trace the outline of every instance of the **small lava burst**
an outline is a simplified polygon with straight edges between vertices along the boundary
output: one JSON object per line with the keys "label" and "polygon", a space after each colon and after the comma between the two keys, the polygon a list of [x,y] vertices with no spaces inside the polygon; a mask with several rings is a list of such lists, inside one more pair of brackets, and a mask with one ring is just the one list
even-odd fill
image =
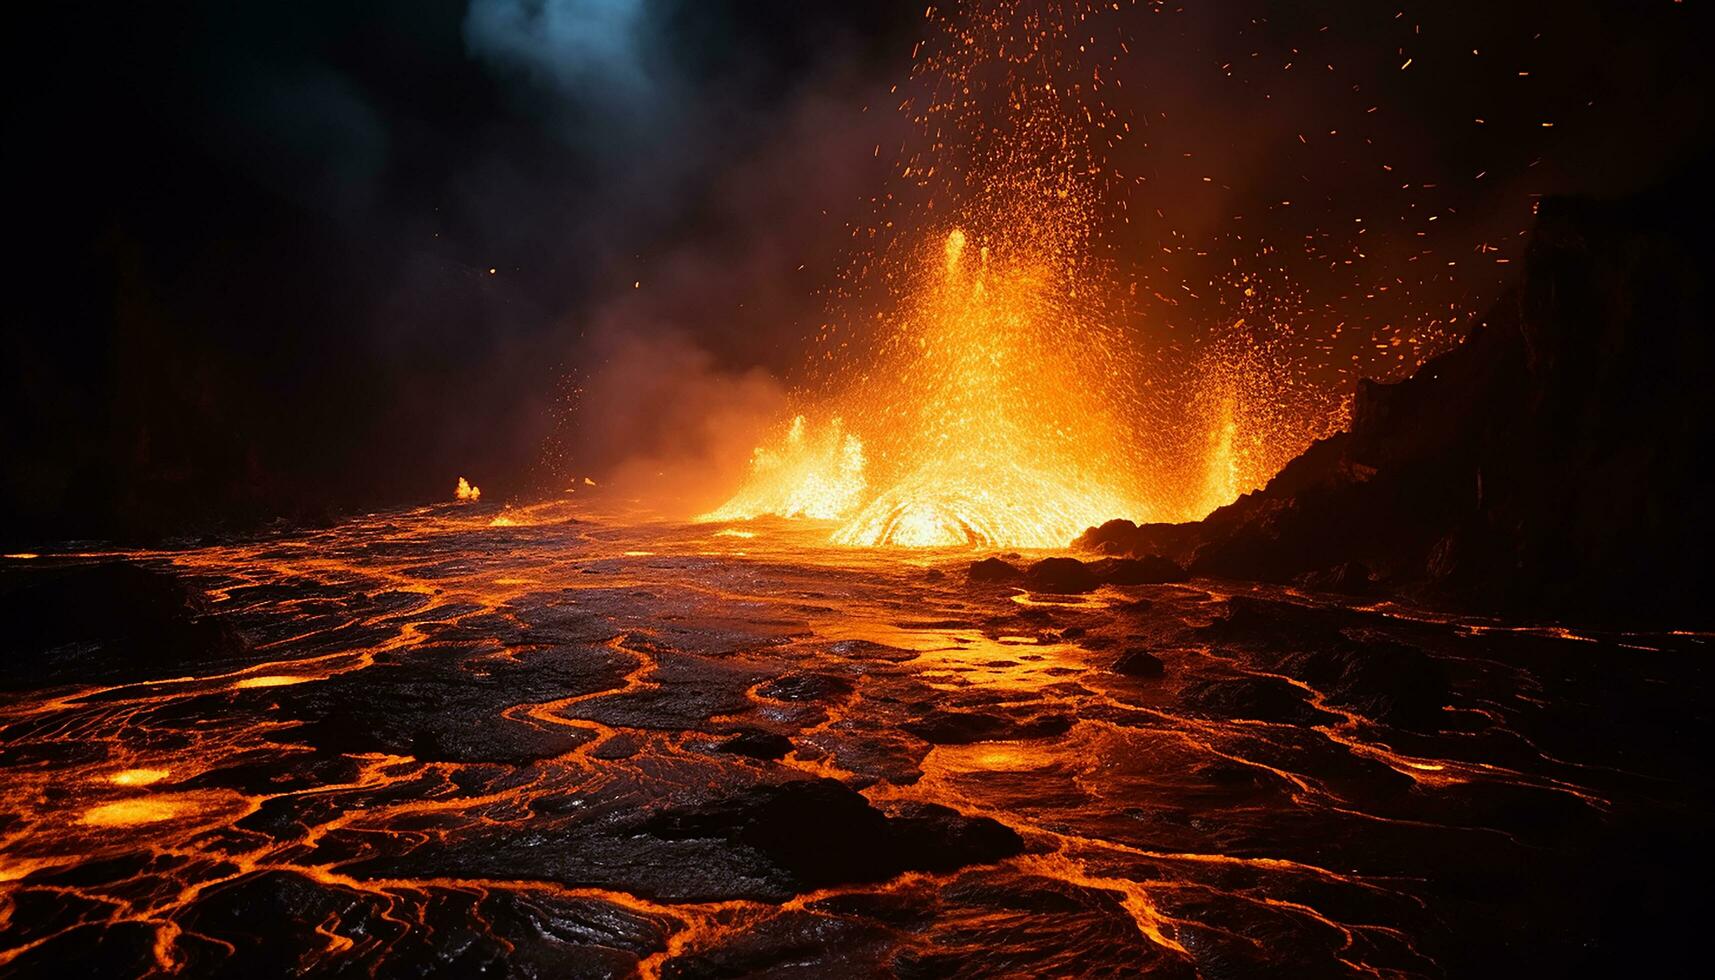
{"label": "small lava burst", "polygon": [[473,502],[480,500],[481,488],[472,484],[465,477],[459,476],[455,490],[456,499],[460,501]]}
{"label": "small lava burst", "polygon": [[802,414],[794,417],[777,445],[758,447],[753,455],[749,479],[736,496],[702,518],[711,521],[749,519],[764,515],[834,519],[845,517],[861,504],[866,487],[864,446],[858,437],[845,431],[842,420],[834,417],[825,427],[813,431]]}
{"label": "small lava burst", "polygon": [[148,785],[161,781],[170,775],[169,770],[157,768],[136,768],[118,771],[109,776],[108,781],[115,785],[132,787]]}
{"label": "small lava burst", "polygon": [[317,679],[309,676],[284,674],[273,674],[248,677],[235,682],[233,686],[240,689],[263,688],[289,686],[308,682]]}

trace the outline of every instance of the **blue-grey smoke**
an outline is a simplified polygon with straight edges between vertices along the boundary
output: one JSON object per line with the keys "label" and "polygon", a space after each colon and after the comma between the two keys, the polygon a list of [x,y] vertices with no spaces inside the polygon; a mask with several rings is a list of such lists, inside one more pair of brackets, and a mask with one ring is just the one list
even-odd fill
{"label": "blue-grey smoke", "polygon": [[631,103],[648,96],[653,86],[642,35],[646,0],[471,0],[463,27],[469,53],[498,71],[517,73],[542,89],[599,107],[619,101]]}

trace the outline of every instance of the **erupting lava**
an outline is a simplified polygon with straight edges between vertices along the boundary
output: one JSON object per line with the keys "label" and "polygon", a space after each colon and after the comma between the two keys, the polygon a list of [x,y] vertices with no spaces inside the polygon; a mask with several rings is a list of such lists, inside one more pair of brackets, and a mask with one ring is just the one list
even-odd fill
{"label": "erupting lava", "polygon": [[[1101,46],[1073,39],[1068,30],[1086,28],[1095,8],[1075,2],[1049,16],[1029,3],[996,4],[965,21],[930,13],[939,35],[922,50],[914,74],[927,88],[915,117],[923,145],[900,165],[901,191],[882,204],[910,212],[877,224],[902,228],[857,275],[856,292],[878,289],[880,335],[855,339],[862,352],[840,360],[823,401],[826,414],[847,420],[813,439],[797,419],[779,449],[758,449],[748,483],[710,519],[743,519],[767,514],[842,519],[836,544],[923,547],[975,544],[1029,547],[1060,547],[1088,526],[1116,516],[1151,517],[1140,486],[1128,381],[1137,374],[1127,339],[1111,311],[1108,269],[1098,258],[1105,167],[1093,141],[1117,141],[1126,124],[1095,97],[1102,86]],[[910,113],[920,103],[908,96],[901,108]]]}
{"label": "erupting lava", "polygon": [[710,520],[744,519],[764,514],[822,519],[837,519],[851,512],[861,501],[865,488],[863,445],[856,436],[845,433],[841,419],[835,418],[821,433],[809,434],[804,415],[793,419],[779,448],[758,447],[752,459],[752,477],[738,495],[704,518]]}
{"label": "erupting lava", "polygon": [[1115,475],[1125,470],[1108,452],[1123,435],[1083,381],[1087,370],[1099,370],[1079,341],[1100,334],[1085,327],[1070,304],[1078,292],[1063,282],[1052,265],[1029,254],[1011,263],[985,247],[972,254],[968,235],[956,228],[946,236],[944,269],[907,316],[911,331],[889,372],[888,397],[869,407],[880,431],[898,433],[888,448],[900,472],[833,536],[837,544],[922,547],[973,544],[1055,547],[1115,514],[1136,512],[1135,498],[1117,486]]}

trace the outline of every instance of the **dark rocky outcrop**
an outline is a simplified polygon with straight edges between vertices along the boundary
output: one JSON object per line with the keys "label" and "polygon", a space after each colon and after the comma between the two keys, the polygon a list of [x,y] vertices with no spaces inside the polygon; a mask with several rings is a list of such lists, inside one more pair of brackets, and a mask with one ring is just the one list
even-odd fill
{"label": "dark rocky outcrop", "polygon": [[1332,716],[1312,706],[1303,692],[1286,682],[1275,678],[1246,676],[1227,679],[1201,679],[1188,684],[1181,696],[1184,704],[1192,711],[1217,718],[1236,718],[1294,725],[1314,725],[1334,720]]}
{"label": "dark rocky outcrop", "polygon": [[225,619],[212,613],[200,592],[175,576],[124,562],[97,563],[17,569],[0,577],[0,622],[6,623],[8,655],[0,660],[0,688],[41,686],[61,682],[122,681],[177,672],[189,665],[238,658],[248,650],[248,643]]}
{"label": "dark rocky outcrop", "polygon": [[1375,587],[1430,602],[1505,613],[1627,620],[1709,621],[1712,608],[1698,592],[1712,539],[1701,471],[1715,442],[1715,389],[1704,377],[1711,355],[1709,273],[1715,253],[1695,217],[1710,194],[1687,182],[1625,201],[1543,200],[1520,280],[1456,348],[1425,363],[1411,379],[1394,384],[1360,383],[1350,430],[1312,445],[1262,489],[1192,524],[1137,526],[1117,520],[1085,533],[1078,546],[1109,555],[1160,553],[1188,564],[1195,574],[1283,582],[1342,592]]}
{"label": "dark rocky outcrop", "polygon": [[757,730],[751,730],[742,732],[719,744],[717,750],[724,753],[739,755],[762,760],[777,760],[785,757],[793,748],[792,742],[785,736],[775,733]]}
{"label": "dark rocky outcrop", "polygon": [[1159,584],[1185,581],[1189,577],[1186,569],[1174,562],[1158,555],[1151,554],[1135,558],[1106,558],[1091,564],[1092,571],[1102,583],[1116,585],[1132,585]]}
{"label": "dark rocky outcrop", "polygon": [[784,701],[824,701],[842,698],[853,691],[853,683],[845,678],[825,673],[798,673],[785,675],[765,683],[756,690],[759,695],[770,699]]}
{"label": "dark rocky outcrop", "polygon": [[1328,703],[1351,710],[1373,721],[1421,731],[1437,729],[1450,690],[1443,666],[1420,650],[1403,644],[1379,642],[1364,644],[1347,642],[1334,647],[1295,654],[1282,663],[1283,671],[1323,691]]}
{"label": "dark rocky outcrop", "polygon": [[1165,673],[1165,665],[1159,658],[1141,648],[1132,648],[1123,653],[1113,666],[1114,672],[1131,677],[1162,677]]}
{"label": "dark rocky outcrop", "polygon": [[1092,566],[1073,558],[1054,557],[1041,560],[1031,565],[1025,573],[1024,585],[1033,592],[1056,594],[1075,594],[1091,592],[1102,584]]}
{"label": "dark rocky outcrop", "polygon": [[1411,643],[1380,639],[1374,634],[1379,618],[1340,609],[1322,609],[1293,603],[1238,596],[1228,599],[1228,616],[1196,631],[1200,639],[1229,650],[1239,651],[1269,672],[1290,677],[1315,689],[1330,707],[1350,710],[1370,721],[1419,732],[1439,729],[1446,719],[1442,708],[1452,697],[1448,674],[1440,660]]}
{"label": "dark rocky outcrop", "polygon": [[970,818],[944,807],[927,804],[913,805],[890,817],[874,807],[860,794],[831,779],[817,779],[760,787],[729,798],[657,815],[643,824],[642,831],[665,840],[718,838],[751,849],[788,876],[795,889],[806,890],[842,883],[881,881],[907,870],[946,871],[976,863],[987,863],[1019,853],[1024,845],[1016,833],[990,818]]}
{"label": "dark rocky outcrop", "polygon": [[973,563],[967,575],[972,583],[1016,583],[1033,592],[1060,595],[1076,595],[1090,592],[1104,585],[1141,585],[1184,581],[1188,576],[1186,569],[1172,560],[1156,555],[1147,555],[1140,557],[1111,557],[1088,563],[1071,557],[1053,557],[1042,559],[1023,570],[999,558],[989,558]]}
{"label": "dark rocky outcrop", "polygon": [[1357,561],[1347,561],[1326,569],[1306,573],[1295,578],[1295,585],[1313,591],[1335,593],[1352,596],[1363,596],[1373,592],[1375,586],[1369,569],[1364,563]]}
{"label": "dark rocky outcrop", "polygon": [[972,563],[968,573],[968,579],[973,582],[1013,582],[1023,577],[1023,571],[1001,558],[991,557]]}
{"label": "dark rocky outcrop", "polygon": [[1011,740],[1057,736],[1069,731],[1073,721],[1068,715],[1054,714],[1019,720],[996,714],[938,710],[902,725],[904,730],[932,744],[952,745],[998,740]]}

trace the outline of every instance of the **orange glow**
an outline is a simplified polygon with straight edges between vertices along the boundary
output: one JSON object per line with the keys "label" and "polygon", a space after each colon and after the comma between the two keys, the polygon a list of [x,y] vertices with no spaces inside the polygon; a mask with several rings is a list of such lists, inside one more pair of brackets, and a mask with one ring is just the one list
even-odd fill
{"label": "orange glow", "polygon": [[315,677],[296,675],[281,674],[277,675],[262,675],[245,678],[236,682],[233,686],[240,689],[288,686],[313,681]]}
{"label": "orange glow", "polygon": [[846,433],[841,419],[835,418],[818,432],[811,432],[803,414],[793,418],[780,442],[774,447],[759,447],[753,455],[750,478],[738,494],[714,511],[704,515],[704,520],[740,520],[766,515],[834,520],[847,515],[859,504],[865,489],[865,460],[863,443],[854,435]]}
{"label": "orange glow", "polygon": [[1233,397],[1222,399],[1214,427],[1211,431],[1203,507],[1211,511],[1236,499],[1241,492],[1239,468],[1234,445],[1237,434],[1236,406]]}
{"label": "orange glow", "polygon": [[80,821],[84,824],[101,827],[115,827],[132,826],[169,820],[187,811],[189,803],[168,797],[143,797],[99,805],[86,810]]}
{"label": "orange glow", "polygon": [[480,499],[481,495],[480,488],[472,484],[464,477],[459,476],[455,490],[456,500],[474,502]]}
{"label": "orange glow", "polygon": [[[1308,445],[1344,427],[1350,401],[1307,366],[1330,347],[1312,342],[1299,288],[1268,259],[1277,247],[1262,242],[1256,267],[1234,267],[1205,283],[1179,282],[1194,303],[1218,305],[1220,319],[1185,323],[1179,299],[1149,285],[1160,269],[1128,255],[1144,233],[1176,241],[1173,249],[1203,255],[1157,208],[1139,209],[1128,197],[1146,177],[1115,170],[1116,148],[1142,129],[1129,110],[1114,106],[1130,41],[1118,4],[1081,0],[996,0],[980,5],[930,6],[909,81],[895,88],[896,106],[913,124],[867,222],[851,227],[850,263],[832,299],[782,437],[758,449],[746,482],[706,519],[737,520],[769,515],[839,520],[831,541],[852,546],[1060,548],[1088,527],[1116,517],[1142,522],[1195,520],[1261,486]],[[1441,334],[1430,330],[1426,348],[1392,338],[1372,345],[1401,365],[1431,353]]]}
{"label": "orange glow", "polygon": [[116,785],[129,787],[149,785],[164,779],[171,774],[168,769],[147,768],[126,769],[108,776],[108,781]]}
{"label": "orange glow", "polygon": [[847,420],[851,436],[836,429],[813,446],[795,419],[782,450],[759,450],[747,485],[710,518],[729,519],[769,514],[843,519],[833,543],[860,546],[1062,546],[1087,527],[1119,515],[1146,520],[1153,513],[1140,484],[1130,383],[1139,368],[1118,317],[1113,272],[1100,259],[1097,243],[1107,214],[1099,131],[1118,118],[1078,82],[1088,72],[1102,73],[1099,57],[1086,64],[1063,43],[1062,25],[1003,3],[968,19],[932,20],[942,35],[921,53],[916,74],[928,89],[902,106],[918,124],[922,146],[900,165],[900,177],[920,199],[892,245],[859,266],[851,293],[876,303],[875,324],[855,354],[829,354],[835,365],[820,412]]}
{"label": "orange glow", "polygon": [[1101,334],[1061,298],[1075,293],[1045,254],[1032,251],[1013,259],[984,247],[974,256],[969,254],[970,235],[955,228],[945,236],[941,273],[923,285],[906,320],[910,333],[887,372],[891,383],[868,409],[878,431],[896,433],[888,442],[889,458],[900,461],[897,474],[832,538],[837,544],[921,547],[960,545],[1060,546],[1089,526],[1119,514],[1137,514],[1142,508],[1111,452],[1122,430],[1081,379],[1105,351],[1090,346]]}
{"label": "orange glow", "polygon": [[[896,718],[926,717],[937,710],[898,713],[898,696],[954,706],[948,716],[994,715],[1024,724],[966,744],[927,744],[916,781],[877,783],[865,793],[879,807],[926,802],[996,815],[1043,847],[1009,860],[998,873],[1037,875],[1118,898],[1142,939],[1176,956],[1184,927],[1215,923],[1177,899],[1184,890],[1283,910],[1333,937],[1396,936],[1395,926],[1345,923],[1330,911],[1272,896],[1276,883],[1302,881],[1389,895],[1396,882],[1267,856],[1147,848],[1070,829],[1058,807],[1016,807],[990,790],[1027,786],[1061,800],[1060,786],[1179,787],[1183,763],[1205,759],[1255,772],[1310,812],[1369,812],[1318,775],[1325,758],[1354,759],[1405,775],[1425,795],[1464,784],[1527,787],[1606,807],[1595,791],[1568,780],[1564,762],[1521,755],[1521,769],[1472,753],[1459,742],[1414,735],[1412,755],[1381,742],[1392,730],[1301,679],[1247,665],[1246,672],[1293,688],[1321,721],[1296,730],[1326,751],[1281,753],[1280,725],[1181,713],[1174,699],[1105,678],[1116,653],[1059,633],[1075,623],[1132,634],[1131,617],[1105,614],[1122,596],[1046,599],[1023,593],[983,600],[922,575],[963,571],[969,560],[826,547],[826,526],[782,523],[731,535],[759,559],[725,566],[738,574],[687,579],[684,568],[727,528],[592,523],[578,539],[559,530],[566,518],[587,516],[566,502],[514,509],[529,527],[512,550],[494,548],[481,523],[435,507],[356,520],[334,530],[333,548],[313,554],[328,536],[226,543],[169,555],[198,579],[284,586],[309,569],[364,591],[423,595],[422,623],[491,623],[538,603],[600,610],[605,583],[578,588],[580,568],[598,566],[625,576],[627,592],[661,605],[611,607],[612,622],[652,607],[675,629],[722,622],[742,607],[758,646],[789,629],[808,669],[856,679],[857,690],[825,700],[826,721],[805,721],[782,772],[852,780],[855,751]],[[63,765],[14,767],[3,801],[17,823],[0,847],[0,891],[56,896],[68,877],[42,875],[145,852],[163,856],[119,880],[74,886],[112,909],[92,922],[148,924],[159,964],[194,964],[203,940],[183,931],[216,883],[271,870],[390,909],[416,929],[447,894],[535,895],[542,888],[660,918],[669,938],[637,966],[640,976],[659,976],[661,964],[744,935],[771,906],[750,901],[660,905],[625,891],[546,884],[535,880],[352,876],[326,844],[357,841],[356,858],[434,845],[504,824],[522,827],[534,800],[633,777],[635,762],[603,758],[602,746],[619,737],[645,743],[639,753],[673,753],[672,777],[724,789],[733,769],[680,752],[681,736],[600,721],[605,700],[661,690],[665,655],[654,637],[616,628],[602,645],[626,673],[564,698],[527,690],[497,715],[507,722],[590,733],[566,755],[533,763],[518,779],[449,793],[450,778],[493,771],[494,763],[433,761],[378,751],[341,754],[350,767],[331,781],[257,781],[249,791],[183,788],[211,770],[241,761],[297,772],[292,717],[259,720],[244,698],[231,698],[236,713],[208,716],[209,693],[345,677],[413,656],[442,656],[441,631],[431,627],[362,639],[346,650],[281,649],[282,660],[236,672],[44,693],[0,706],[7,723],[59,747],[101,739],[114,749],[93,757],[67,752]],[[301,961],[361,969],[382,952],[351,920],[324,922],[326,947]],[[1175,588],[1161,591],[1155,619],[1197,630],[1230,596]],[[125,738],[140,720],[191,715],[216,722],[188,727],[173,757]],[[277,837],[250,829],[243,819],[276,800],[294,804],[305,820]],[[496,642],[463,658],[474,679],[501,665],[522,669],[529,655]],[[1477,636],[1514,631],[1561,642],[1596,640],[1564,629],[1451,620]],[[1213,646],[1182,649],[1173,673],[1195,678],[1204,659],[1223,671],[1239,654]],[[781,700],[758,683],[728,720],[784,717]],[[888,896],[943,880],[908,876],[850,890]],[[500,560],[439,565],[423,558],[452,539],[448,554],[492,553]],[[1244,399],[1237,396],[1234,458],[1245,473]],[[1146,730],[1111,722],[1120,707],[1152,720]],[[1011,612],[1050,609],[1055,627]],[[977,711],[959,704],[976,692],[991,694]],[[1232,873],[1236,888],[1214,883],[1206,872]],[[757,778],[747,762],[737,764],[742,786]],[[810,891],[793,900],[800,909],[826,895]],[[1035,726],[1063,715],[1068,730]],[[372,608],[364,624],[396,615]],[[302,613],[277,606],[281,624]],[[878,653],[896,665],[876,670]],[[962,258],[980,254],[972,238]]]}

